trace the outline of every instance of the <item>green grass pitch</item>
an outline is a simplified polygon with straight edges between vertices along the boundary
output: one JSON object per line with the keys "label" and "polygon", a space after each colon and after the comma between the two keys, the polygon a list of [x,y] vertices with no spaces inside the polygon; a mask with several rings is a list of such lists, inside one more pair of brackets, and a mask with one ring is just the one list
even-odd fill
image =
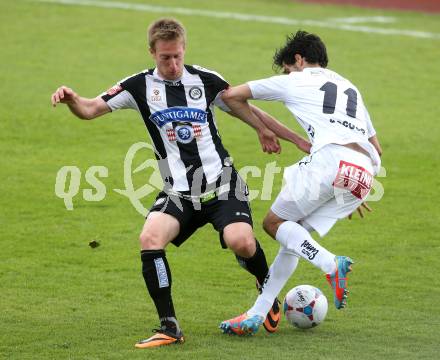
{"label": "green grass pitch", "polygon": [[[309,331],[294,330],[283,320],[278,334],[269,335],[262,331],[252,338],[237,338],[220,335],[218,323],[247,309],[257,296],[251,276],[238,267],[232,252],[220,250],[217,233],[208,225],[180,248],[168,247],[168,258],[172,267],[174,303],[187,340],[184,345],[151,350],[134,350],[133,342],[148,335],[157,322],[156,312],[143,284],[137,239],[144,220],[127,199],[112,189],[124,189],[123,160],[131,144],[148,139],[144,125],[135,112],[122,111],[88,123],[75,119],[64,105],[54,109],[50,105],[50,94],[62,83],[71,86],[83,96],[94,97],[122,78],[152,65],[145,46],[146,25],[164,13],[23,1],[0,1],[0,163],[1,175],[0,222],[0,359],[408,359],[438,359],[440,326],[439,253],[439,139],[440,39],[348,31],[311,25],[288,25],[190,15],[174,15],[186,25],[189,38],[186,62],[218,70],[233,84],[272,75],[271,60],[275,48],[283,44],[285,35],[300,28],[320,34],[327,44],[330,58],[329,67],[351,79],[362,92],[384,148],[383,164],[388,175],[380,180],[386,190],[382,201],[369,203],[375,210],[363,220],[341,221],[321,242],[335,253],[350,255],[356,262],[350,281],[349,308],[338,312],[331,305],[325,323]],[[372,27],[416,30],[440,34],[440,16],[409,12],[372,10],[337,6],[304,5],[292,1],[234,0],[191,1],[157,0],[153,4],[298,19],[325,20],[331,18],[370,16],[393,16],[394,23],[367,23]],[[262,155],[254,132],[241,122],[217,111],[222,138],[239,168],[250,164],[263,168],[273,160],[281,167],[296,162],[302,154],[285,142],[281,156]],[[54,191],[56,174],[62,166],[77,166],[82,173],[80,191],[73,200],[74,210],[68,212]],[[97,202],[84,201],[82,191],[90,187],[85,180],[85,171],[94,164],[108,167],[108,177],[101,179],[108,191],[104,200]],[[297,284],[311,284],[321,288],[332,303],[332,294],[321,273],[303,260],[281,295]],[[272,202],[258,198],[252,201],[256,234],[272,263],[278,245],[261,231],[261,220]],[[299,128],[282,104],[259,104],[288,125]],[[139,188],[149,176],[147,170],[133,176]],[[259,189],[263,178],[248,177],[250,188]],[[137,165],[153,155],[145,150],[134,159]],[[281,174],[276,175],[273,197],[281,186]],[[153,202],[153,194],[142,200],[146,208]],[[94,249],[87,244],[94,239],[102,245]]]}

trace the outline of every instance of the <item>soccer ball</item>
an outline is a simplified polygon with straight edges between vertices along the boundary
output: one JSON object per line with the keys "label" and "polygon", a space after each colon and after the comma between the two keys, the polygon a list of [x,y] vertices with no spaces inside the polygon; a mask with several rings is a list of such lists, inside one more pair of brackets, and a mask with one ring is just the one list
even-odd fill
{"label": "soccer ball", "polygon": [[314,327],[321,323],[324,320],[327,313],[328,305],[327,299],[323,293],[319,289],[309,285],[300,285],[290,290],[286,295],[283,306],[285,316],[289,323],[296,327],[303,329]]}

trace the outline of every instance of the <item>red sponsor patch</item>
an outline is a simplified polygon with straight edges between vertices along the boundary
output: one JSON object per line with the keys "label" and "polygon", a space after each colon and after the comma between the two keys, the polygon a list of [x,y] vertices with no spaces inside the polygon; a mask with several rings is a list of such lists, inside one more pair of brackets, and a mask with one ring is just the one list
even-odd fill
{"label": "red sponsor patch", "polygon": [[357,165],[340,160],[339,169],[334,181],[333,184],[334,187],[343,189],[348,190],[355,196],[360,199],[362,199],[367,196],[370,190],[372,185],[373,177],[366,169]]}
{"label": "red sponsor patch", "polygon": [[168,129],[166,130],[167,136],[169,141],[176,141],[176,134],[174,129]]}
{"label": "red sponsor patch", "polygon": [[200,125],[193,125],[192,127],[194,132],[194,136],[196,137],[200,137],[202,134],[202,130]]}
{"label": "red sponsor patch", "polygon": [[118,85],[115,85],[109,89],[108,89],[106,93],[111,96],[115,95],[121,91],[123,90],[121,86],[122,85],[116,84]]}
{"label": "red sponsor patch", "polygon": [[[166,132],[167,136],[169,141],[176,141],[177,139],[177,137],[175,129],[167,129]],[[200,125],[192,125],[193,132],[195,137],[197,138],[202,136],[202,129]]]}

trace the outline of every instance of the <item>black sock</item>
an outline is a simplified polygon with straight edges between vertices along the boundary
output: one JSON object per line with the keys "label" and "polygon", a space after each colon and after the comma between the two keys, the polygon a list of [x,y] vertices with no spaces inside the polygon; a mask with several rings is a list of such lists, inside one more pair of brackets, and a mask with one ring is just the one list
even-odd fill
{"label": "black sock", "polygon": [[246,258],[236,255],[237,260],[241,267],[242,267],[252,274],[257,278],[259,284],[263,284],[263,283],[268,272],[268,266],[264,252],[260,245],[256,239],[256,251],[254,255],[250,258]]}
{"label": "black sock", "polygon": [[176,318],[171,293],[171,286],[172,282],[171,273],[164,250],[141,250],[142,272],[149,293],[155,304],[161,323],[161,327],[165,327],[169,330],[176,332],[180,331]]}

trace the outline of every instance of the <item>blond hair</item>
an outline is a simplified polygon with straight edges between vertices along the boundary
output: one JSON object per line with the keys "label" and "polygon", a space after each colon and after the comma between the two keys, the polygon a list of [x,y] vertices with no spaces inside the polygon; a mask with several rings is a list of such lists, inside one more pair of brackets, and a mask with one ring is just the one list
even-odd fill
{"label": "blond hair", "polygon": [[150,48],[154,50],[156,42],[159,40],[171,41],[181,39],[185,45],[186,41],[186,32],[184,26],[180,22],[175,19],[171,18],[162,18],[152,23],[148,28],[148,43]]}

